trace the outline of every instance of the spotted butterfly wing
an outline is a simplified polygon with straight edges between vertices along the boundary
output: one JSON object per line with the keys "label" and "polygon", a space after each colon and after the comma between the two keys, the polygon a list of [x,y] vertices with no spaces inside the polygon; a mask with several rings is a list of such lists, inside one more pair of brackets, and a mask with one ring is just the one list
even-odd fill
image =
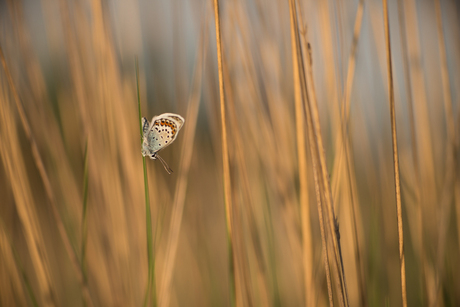
{"label": "spotted butterfly wing", "polygon": [[[154,117],[150,123],[144,118],[142,122],[143,125],[144,135],[142,152],[144,156],[149,155],[152,159],[156,159],[156,153],[169,145],[175,140],[179,131],[182,127],[184,123],[184,119],[179,115],[171,113],[165,113],[158,116]],[[145,126],[149,124],[148,128],[147,130]]]}
{"label": "spotted butterfly wing", "polygon": [[142,122],[143,136],[145,136],[148,131],[150,124],[148,120],[144,117],[142,117]]}

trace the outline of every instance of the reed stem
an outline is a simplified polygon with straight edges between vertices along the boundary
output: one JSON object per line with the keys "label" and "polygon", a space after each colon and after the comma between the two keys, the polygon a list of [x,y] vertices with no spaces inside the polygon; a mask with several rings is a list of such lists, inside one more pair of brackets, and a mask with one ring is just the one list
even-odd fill
{"label": "reed stem", "polygon": [[397,139],[395,105],[394,94],[393,77],[392,66],[391,47],[389,27],[388,5],[387,0],[383,0],[384,22],[387,58],[388,80],[388,88],[389,94],[391,126],[392,140],[393,154],[394,176],[395,184],[396,202],[397,216],[398,234],[399,250],[400,266],[401,282],[402,302],[404,307],[408,306],[407,305],[406,279],[405,266],[404,242],[403,227],[401,193],[400,182],[399,159]]}

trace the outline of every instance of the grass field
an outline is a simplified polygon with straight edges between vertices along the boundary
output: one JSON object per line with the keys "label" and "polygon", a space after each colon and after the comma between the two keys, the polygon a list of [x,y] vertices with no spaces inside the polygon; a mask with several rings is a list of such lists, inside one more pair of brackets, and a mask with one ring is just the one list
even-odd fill
{"label": "grass field", "polygon": [[[460,4],[454,0],[322,0],[318,1],[278,0],[196,1],[0,0],[0,306],[434,306],[460,306]],[[170,176],[159,162],[141,157],[140,116],[151,117],[167,112],[181,114],[186,121],[175,142],[159,153],[174,171]]]}

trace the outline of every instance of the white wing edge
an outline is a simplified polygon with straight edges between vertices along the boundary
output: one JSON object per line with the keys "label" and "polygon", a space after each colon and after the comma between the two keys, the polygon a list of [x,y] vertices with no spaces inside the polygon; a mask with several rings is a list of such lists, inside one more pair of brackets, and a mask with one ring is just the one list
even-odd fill
{"label": "white wing edge", "polygon": [[160,118],[171,117],[178,117],[182,122],[180,126],[179,125],[177,133],[180,129],[181,129],[185,121],[185,119],[181,116],[177,114],[173,113],[164,113],[153,117],[151,122],[150,123],[150,128],[152,127],[155,121],[156,120]]}

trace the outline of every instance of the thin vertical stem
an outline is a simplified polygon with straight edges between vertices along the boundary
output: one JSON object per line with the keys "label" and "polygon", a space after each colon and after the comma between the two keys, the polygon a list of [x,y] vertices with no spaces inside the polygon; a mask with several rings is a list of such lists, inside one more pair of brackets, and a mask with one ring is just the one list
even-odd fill
{"label": "thin vertical stem", "polygon": [[[460,223],[458,222],[460,219],[460,184],[459,167],[458,154],[459,146],[456,134],[457,129],[456,129],[452,102],[451,89],[448,68],[445,39],[443,30],[442,11],[441,3],[439,0],[435,0],[435,6],[439,46],[440,64],[444,106],[447,130],[447,153],[446,166],[454,170],[452,179],[451,179],[453,186],[453,196],[457,214],[457,227],[458,237],[460,241]],[[444,257],[442,257],[445,248],[438,248],[439,253],[437,269],[440,273],[436,277],[436,294],[432,305],[435,306],[438,302],[439,293],[441,288],[441,283],[443,272],[442,265]],[[445,234],[443,239],[440,234],[440,239],[439,242],[440,246],[445,246]],[[445,230],[440,232],[439,234],[445,233],[448,226],[444,224],[439,228]],[[441,207],[441,211],[448,212],[444,207]],[[446,180],[446,185],[450,183]],[[447,162],[451,160],[451,164]]]}
{"label": "thin vertical stem", "polygon": [[404,244],[403,227],[402,212],[401,193],[400,182],[399,159],[396,128],[395,102],[394,99],[393,74],[392,69],[391,46],[390,39],[389,24],[388,7],[387,0],[383,0],[384,21],[385,35],[387,51],[388,86],[389,93],[391,128],[392,136],[393,158],[394,172],[395,185],[398,233],[399,249],[400,267],[401,280],[402,302],[404,307],[408,306],[407,305],[406,280],[405,265]]}
{"label": "thin vertical stem", "polygon": [[360,0],[358,6],[355,21],[352,44],[349,58],[348,59],[347,74],[345,82],[344,94],[342,98],[341,113],[341,131],[342,143],[344,150],[346,162],[347,176],[349,184],[351,202],[352,228],[355,244],[355,261],[357,270],[359,291],[360,293],[360,306],[367,306],[366,294],[362,260],[359,242],[356,217],[359,200],[356,189],[356,179],[354,175],[352,175],[352,159],[349,147],[348,132],[348,120],[350,108],[350,100],[354,78],[357,47],[362,24],[364,8],[364,0]]}
{"label": "thin vertical stem", "polygon": [[[150,294],[152,290],[153,302],[154,306],[156,306],[155,275],[155,261],[153,249],[152,227],[151,220],[151,211],[149,199],[149,190],[147,169],[145,157],[143,155],[143,165],[144,183],[145,197],[146,219],[147,250],[148,266],[148,278],[147,287],[144,300],[144,307],[148,305]],[[136,77],[139,118],[141,143],[142,145],[143,136],[143,132],[141,110],[140,94],[139,85],[139,71],[138,60],[136,56],[135,61]]]}
{"label": "thin vertical stem", "polygon": [[405,8],[403,0],[398,0],[398,16],[400,27],[400,36],[402,52],[405,84],[407,95],[407,101],[411,138],[412,156],[415,179],[415,188],[416,220],[418,233],[419,237],[418,242],[418,253],[420,258],[421,268],[421,278],[425,296],[428,294],[427,290],[429,286],[426,279],[426,261],[424,249],[423,220],[422,201],[423,201],[421,176],[417,141],[416,134],[414,108],[414,101],[411,88],[411,77],[409,63],[408,43],[407,39],[405,13]]}
{"label": "thin vertical stem", "polygon": [[27,119],[24,108],[22,104],[18,93],[13,81],[11,74],[6,62],[1,45],[0,47],[0,59],[15,102],[23,127],[31,147],[32,155],[36,166],[38,170],[48,198],[53,216],[61,238],[64,244],[65,249],[71,261],[73,268],[81,287],[83,297],[85,298],[89,306],[93,306],[92,300],[88,289],[84,282],[84,276],[78,259],[76,250],[73,248],[63,222],[58,210],[55,196],[51,186],[51,183],[45,168],[43,160],[39,151],[38,146],[32,133],[32,129]]}
{"label": "thin vertical stem", "polygon": [[[83,276],[83,282],[87,287],[87,276],[86,253],[87,243],[88,229],[87,210],[88,188],[88,138],[86,141],[84,157],[84,167],[83,190],[83,209],[82,214],[81,237],[81,260],[80,258],[81,264],[81,268]],[[87,304],[86,299],[84,297],[84,301],[85,307]]]}
{"label": "thin vertical stem", "polygon": [[[456,138],[456,132],[453,108],[452,103],[451,88],[447,64],[446,48],[444,35],[442,21],[442,10],[440,0],[435,0],[435,5],[437,24],[438,35],[441,66],[441,74],[443,93],[445,114],[448,134],[448,140],[452,149],[452,153],[454,157],[454,169],[457,170],[459,163],[457,159],[458,147],[459,145]],[[460,217],[460,181],[458,172],[454,172],[454,197],[457,213],[457,217]],[[460,241],[460,223],[457,223],[458,237]]]}
{"label": "thin vertical stem", "polygon": [[[312,306],[316,304],[316,292],[314,283],[312,263],[312,243],[310,217],[310,211],[308,197],[307,166],[307,162],[306,143],[304,109],[302,103],[301,88],[299,74],[299,60],[297,56],[297,47],[295,37],[295,28],[294,19],[290,17],[291,43],[293,66],[293,76],[294,82],[295,104],[296,130],[297,152],[297,156],[299,172],[300,194],[300,211],[301,219],[302,241],[303,266],[305,294],[305,306]],[[293,13],[290,5],[291,16]]]}
{"label": "thin vertical stem", "polygon": [[238,301],[236,287],[235,273],[236,271],[235,258],[232,229],[233,223],[233,210],[231,194],[230,172],[229,163],[227,133],[224,85],[223,75],[222,54],[222,47],[219,10],[219,0],[214,0],[215,29],[216,33],[216,40],[219,81],[220,104],[222,133],[222,153],[224,190],[226,221],[228,241],[228,247],[230,271],[231,305],[235,306]]}
{"label": "thin vertical stem", "polygon": [[297,13],[295,0],[289,0],[291,26],[293,31],[291,39],[295,41],[291,45],[295,47],[296,57],[298,61],[298,81],[300,86],[304,107],[304,111],[307,116],[307,129],[309,138],[309,142],[312,160],[315,183],[315,189],[317,202],[317,206],[320,223],[320,227],[321,233],[324,261],[327,283],[329,302],[330,306],[333,306],[333,297],[331,275],[329,265],[327,246],[327,236],[324,224],[323,210],[322,205],[320,183],[320,169],[318,154],[318,149],[316,146],[315,137],[313,133],[313,124],[311,118],[311,112],[309,104],[309,97],[307,88],[307,84],[304,61],[303,59],[298,26]]}
{"label": "thin vertical stem", "polygon": [[187,117],[188,127],[185,132],[180,161],[180,169],[175,190],[167,248],[165,254],[166,254],[162,280],[159,295],[159,306],[165,307],[170,305],[171,289],[171,282],[176,263],[175,261],[179,242],[179,238],[183,217],[186,193],[189,180],[189,175],[194,147],[193,145],[195,140],[201,95],[202,78],[204,67],[203,60],[206,56],[208,41],[207,31],[208,19],[207,17],[202,22],[201,33],[198,45],[192,83],[192,87],[188,101]]}
{"label": "thin vertical stem", "polygon": [[[319,113],[314,83],[312,64],[312,60],[310,46],[308,42],[308,32],[304,32],[304,36],[307,43],[306,58],[305,62],[301,56],[301,75],[302,79],[304,100],[306,104],[306,116],[308,124],[313,130],[310,145],[314,147],[314,155],[311,157],[316,160],[318,171],[320,190],[322,198],[324,202],[327,220],[334,256],[333,266],[337,274],[335,275],[337,287],[339,294],[338,296],[341,306],[348,306],[348,299],[343,261],[340,242],[340,235],[338,223],[334,210],[332,194],[329,179],[329,175],[327,169],[325,153],[322,137],[320,125]],[[303,54],[302,49],[302,45],[299,44],[299,54]],[[299,36],[297,41],[301,42]]]}

